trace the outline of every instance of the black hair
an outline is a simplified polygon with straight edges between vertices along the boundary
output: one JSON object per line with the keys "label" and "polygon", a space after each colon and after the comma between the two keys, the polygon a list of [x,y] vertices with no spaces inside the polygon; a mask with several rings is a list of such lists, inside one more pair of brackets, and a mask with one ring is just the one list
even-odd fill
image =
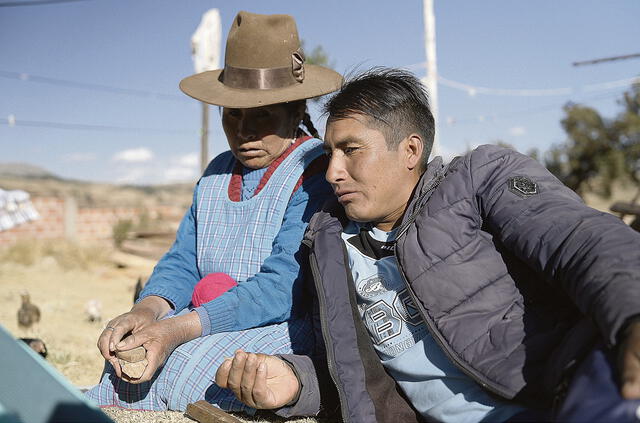
{"label": "black hair", "polygon": [[419,79],[411,73],[400,69],[377,67],[350,78],[343,84],[342,88],[327,101],[324,106],[324,112],[328,114],[328,120],[345,119],[355,114],[367,117],[370,124],[384,134],[389,150],[395,150],[401,141],[412,133],[417,133],[423,138],[424,148],[421,160],[421,169],[425,170],[433,144],[435,129],[434,119],[430,109],[427,91]]}
{"label": "black hair", "polygon": [[308,134],[315,138],[320,138],[320,136],[312,121],[310,116],[307,110],[306,104],[306,100],[298,100],[293,102],[285,103],[285,105],[291,113],[299,109],[297,107],[303,107],[304,104],[304,113],[303,118],[300,123],[306,127]]}
{"label": "black hair", "polygon": [[320,139],[321,139],[319,132],[317,130],[314,125],[308,112],[306,111],[305,110],[304,116],[302,122],[309,132],[309,136],[310,135],[315,138]]}

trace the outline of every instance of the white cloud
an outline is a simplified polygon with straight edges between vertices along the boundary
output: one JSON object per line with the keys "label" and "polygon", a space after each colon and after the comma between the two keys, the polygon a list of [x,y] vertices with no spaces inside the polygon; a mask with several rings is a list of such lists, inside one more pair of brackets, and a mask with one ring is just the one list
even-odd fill
{"label": "white cloud", "polygon": [[[438,150],[436,154],[437,155],[442,157],[444,162],[447,163],[451,161],[455,156],[460,155],[460,152],[455,151],[451,149],[447,146],[440,144]],[[431,159],[434,155],[432,154]]]}
{"label": "white cloud", "polygon": [[509,129],[509,133],[510,135],[515,137],[525,135],[526,133],[526,129],[523,127],[519,126],[517,127],[513,127]]}
{"label": "white cloud", "polygon": [[179,182],[192,181],[196,179],[198,175],[197,168],[195,167],[174,166],[167,169],[163,172],[163,176],[164,182]]}
{"label": "white cloud", "polygon": [[196,167],[199,165],[200,161],[199,153],[195,152],[193,152],[182,156],[177,159],[177,164],[187,167]]}
{"label": "white cloud", "polygon": [[164,182],[179,182],[194,181],[199,175],[200,155],[196,152],[191,152],[171,160],[172,164],[165,169],[162,170],[162,176],[160,179]]}
{"label": "white cloud", "polygon": [[141,148],[130,149],[124,150],[117,153],[113,156],[113,160],[117,161],[130,162],[137,162],[135,163],[147,162],[153,159],[154,155],[152,151],[148,148],[140,147]]}
{"label": "white cloud", "polygon": [[114,166],[115,182],[119,184],[148,185],[182,182],[195,182],[200,174],[199,153],[194,152],[178,155],[156,156],[148,148],[139,148],[121,151],[114,155],[113,160],[117,162]]}
{"label": "white cloud", "polygon": [[114,181],[118,184],[143,184],[147,183],[148,170],[144,168],[138,167],[133,167],[126,170],[121,171],[121,175]]}
{"label": "white cloud", "polygon": [[77,152],[73,153],[70,153],[64,156],[64,160],[72,162],[87,162],[96,160],[97,156],[95,153],[85,152]]}
{"label": "white cloud", "polygon": [[438,146],[438,150],[436,152],[432,151],[430,159],[432,159],[436,156],[441,156],[444,162],[445,163],[449,163],[453,158],[457,156],[464,155],[467,151],[477,147],[477,143],[472,145],[468,144],[465,146],[459,145],[453,146],[440,142]]}

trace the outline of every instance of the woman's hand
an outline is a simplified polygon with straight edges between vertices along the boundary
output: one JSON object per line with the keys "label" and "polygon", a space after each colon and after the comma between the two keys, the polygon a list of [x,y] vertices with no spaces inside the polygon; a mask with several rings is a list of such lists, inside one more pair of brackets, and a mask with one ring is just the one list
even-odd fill
{"label": "woman's hand", "polygon": [[131,379],[121,372],[118,376],[130,383],[136,384],[151,380],[158,368],[163,365],[171,353],[180,345],[200,336],[202,329],[200,319],[197,313],[191,312],[183,315],[153,322],[138,330],[134,330],[132,334],[126,337],[115,346],[115,351],[126,351],[142,345],[146,350],[146,358],[148,363],[143,373],[139,379]]}
{"label": "woman's hand", "polygon": [[172,309],[169,303],[161,297],[150,296],[143,299],[132,307],[131,311],[123,314],[111,320],[101,334],[96,345],[104,358],[111,363],[115,370],[118,377],[122,376],[121,368],[115,354],[117,344],[128,334],[137,332],[147,327],[155,322]]}
{"label": "woman's hand", "polygon": [[239,349],[232,358],[227,358],[218,369],[215,380],[219,387],[231,389],[239,400],[253,408],[260,409],[273,409],[283,407],[292,401],[298,394],[300,387],[298,379],[289,365],[277,357],[263,354],[247,353]]}

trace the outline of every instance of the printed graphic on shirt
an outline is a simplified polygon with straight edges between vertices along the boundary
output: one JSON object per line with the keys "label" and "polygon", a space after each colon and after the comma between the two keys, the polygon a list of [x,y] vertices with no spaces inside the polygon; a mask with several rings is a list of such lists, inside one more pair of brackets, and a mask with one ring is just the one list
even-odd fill
{"label": "printed graphic on shirt", "polygon": [[400,273],[394,253],[393,239],[394,233],[387,233],[374,228],[360,229],[352,223],[342,235],[347,247],[350,265],[355,286],[359,312],[373,342],[376,350],[382,360],[387,360],[398,356],[414,345],[428,334],[425,324],[413,302]]}
{"label": "printed graphic on shirt", "polygon": [[507,421],[521,409],[518,405],[498,400],[490,396],[474,381],[469,378],[450,361],[427,330],[406,286],[394,255],[394,232],[388,233],[351,222],[341,235],[347,249],[350,268],[356,290],[356,297],[359,314],[367,329],[374,348],[387,372],[392,376],[416,410],[429,421],[464,422],[489,421]]}

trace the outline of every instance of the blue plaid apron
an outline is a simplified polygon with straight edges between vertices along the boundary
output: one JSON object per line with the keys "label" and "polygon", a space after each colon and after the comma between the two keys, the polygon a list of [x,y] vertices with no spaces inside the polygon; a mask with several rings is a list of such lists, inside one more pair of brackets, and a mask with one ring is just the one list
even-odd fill
{"label": "blue plaid apron", "polygon": [[[224,272],[240,283],[259,271],[261,264],[271,251],[272,243],[280,228],[291,194],[304,170],[313,160],[322,154],[321,141],[313,139],[302,143],[277,167],[262,190],[249,200],[234,202],[228,198],[228,187],[236,160],[230,152],[223,153],[214,159],[200,181],[197,196],[197,261],[202,276],[214,272]],[[150,382],[135,385],[127,383],[116,377],[111,365],[107,363],[100,383],[85,394],[103,407],[115,406],[122,408],[142,410],[185,410],[187,404],[203,399],[228,411],[241,411],[254,415],[255,410],[238,401],[230,390],[219,388],[214,382],[217,367],[240,347],[246,351],[270,354],[310,353],[313,348],[310,323],[305,319],[295,319],[283,323],[234,332],[225,332],[198,338],[177,347]]]}
{"label": "blue plaid apron", "polygon": [[210,165],[200,182],[197,197],[197,261],[202,276],[216,272],[224,272],[240,283],[258,272],[265,259],[270,255],[273,241],[280,229],[287,205],[293,190],[304,170],[313,160],[322,154],[320,140],[310,139],[297,147],[275,170],[262,190],[256,195],[245,201],[234,202],[229,199],[228,188],[236,161],[231,152],[220,154]]}

